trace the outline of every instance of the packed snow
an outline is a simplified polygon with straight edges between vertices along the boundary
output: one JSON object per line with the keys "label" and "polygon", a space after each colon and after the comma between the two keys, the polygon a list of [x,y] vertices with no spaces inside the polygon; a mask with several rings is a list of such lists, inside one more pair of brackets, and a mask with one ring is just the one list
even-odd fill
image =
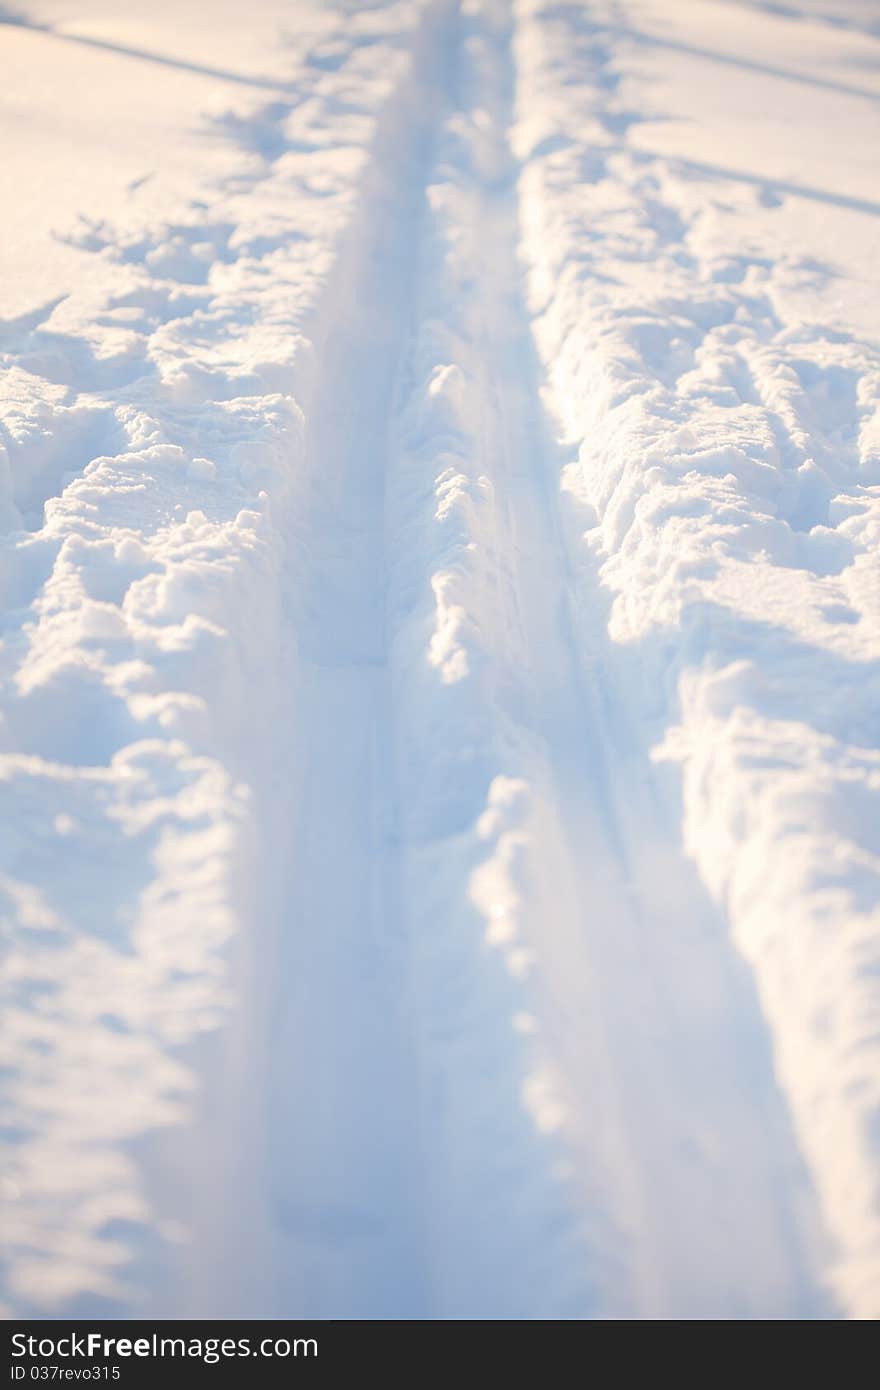
{"label": "packed snow", "polygon": [[868,0],[320,0],[21,0],[1,6],[0,521],[4,959],[3,1308],[8,1316],[602,1319],[870,1319],[880,1315],[880,219],[880,3]]}

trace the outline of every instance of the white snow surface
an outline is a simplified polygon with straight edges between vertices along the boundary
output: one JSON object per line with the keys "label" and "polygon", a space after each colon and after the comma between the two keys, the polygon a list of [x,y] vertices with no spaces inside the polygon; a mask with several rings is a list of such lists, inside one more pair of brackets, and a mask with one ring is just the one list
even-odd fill
{"label": "white snow surface", "polygon": [[880,127],[880,4],[864,0],[183,0],[14,0],[0,7],[0,374],[3,1008],[3,1307],[8,1316],[423,1318],[874,1318],[880,1315]]}

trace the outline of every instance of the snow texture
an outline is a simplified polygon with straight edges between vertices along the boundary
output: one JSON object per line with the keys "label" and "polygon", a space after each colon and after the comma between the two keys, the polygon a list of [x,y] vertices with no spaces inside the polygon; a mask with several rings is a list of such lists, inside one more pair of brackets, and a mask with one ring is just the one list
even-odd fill
{"label": "snow texture", "polygon": [[326,0],[156,0],[152,6],[23,0],[0,8],[3,243],[0,247],[0,784],[4,969],[3,1294],[7,1315],[400,1318],[873,1318],[880,1315],[880,349],[877,314],[880,10],[873,0]]}

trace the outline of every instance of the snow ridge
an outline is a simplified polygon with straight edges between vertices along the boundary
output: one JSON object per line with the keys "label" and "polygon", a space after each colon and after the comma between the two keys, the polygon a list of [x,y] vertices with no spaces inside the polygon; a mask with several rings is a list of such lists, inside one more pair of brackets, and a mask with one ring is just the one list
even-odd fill
{"label": "snow ridge", "polygon": [[380,113],[407,71],[419,7],[403,5],[357,15],[329,11],[314,24],[296,101],[243,95],[210,120],[220,135],[233,127],[248,148],[235,172],[167,225],[82,225],[74,236],[103,263],[101,284],[86,278],[81,293],[4,326],[5,371],[12,389],[2,442],[9,532],[3,553],[5,729],[2,777],[10,834],[4,843],[4,886],[16,931],[8,958],[4,1049],[11,1062],[6,1170],[7,1296],[17,1311],[168,1307],[175,1268],[187,1278],[193,1208],[220,1196],[226,1172],[207,1177],[203,1132],[179,1128],[198,1100],[206,1133],[215,1096],[204,1079],[227,1069],[232,1090],[243,1025],[236,979],[247,967],[247,923],[256,909],[260,856],[254,797],[282,696],[272,658],[281,616],[287,530],[302,489],[303,415],[296,398],[309,399],[327,286],[352,219]]}
{"label": "snow ridge", "polygon": [[[834,1287],[855,1315],[876,1313],[879,1222],[876,1137],[878,888],[878,602],[876,545],[880,500],[880,358],[874,347],[821,321],[793,316],[792,283],[822,284],[820,264],[774,263],[760,244],[733,258],[724,212],[690,193],[687,161],[651,158],[627,144],[625,6],[553,6],[520,0],[518,41],[524,237],[536,334],[551,382],[551,398],[580,461],[569,470],[569,510],[585,541],[581,586],[589,594],[598,575],[609,602],[604,673],[618,672],[634,721],[644,726],[655,757],[682,765],[685,845],[754,973],[775,1043],[776,1065],[838,1250]],[[582,643],[594,641],[595,605],[586,597]],[[565,83],[566,99],[546,100]]]}

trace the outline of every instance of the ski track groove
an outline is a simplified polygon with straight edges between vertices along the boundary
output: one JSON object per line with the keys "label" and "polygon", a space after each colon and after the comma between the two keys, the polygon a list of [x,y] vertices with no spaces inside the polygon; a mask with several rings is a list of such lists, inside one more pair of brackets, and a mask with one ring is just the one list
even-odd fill
{"label": "ski track groove", "polygon": [[[575,560],[573,527],[557,499],[563,459],[545,416],[517,261],[516,169],[474,181],[470,203],[481,308],[470,333],[478,392],[485,404],[475,453],[496,494],[497,587],[507,628],[486,640],[499,704],[492,716],[514,730],[520,762],[496,772],[527,777],[525,937],[538,963],[527,987],[540,1022],[539,1051],[564,1098],[563,1132],[521,1141],[509,1195],[526,1190],[544,1213],[558,1200],[576,1234],[562,1238],[549,1220],[543,1235],[516,1209],[490,1208],[476,1237],[468,1229],[480,1201],[457,1170],[490,1158],[475,1148],[456,1154],[431,1106],[431,1031],[421,1014],[445,1017],[438,985],[418,959],[425,947],[411,923],[420,860],[408,844],[406,792],[396,775],[402,706],[392,662],[395,567],[388,517],[399,453],[402,377],[423,306],[439,296],[426,243],[427,200],[441,132],[483,103],[500,147],[513,117],[514,82],[505,5],[477,16],[443,3],[431,8],[409,87],[421,96],[409,127],[381,150],[358,222],[361,245],[340,271],[337,320],[325,343],[320,383],[309,411],[307,500],[292,545],[282,657],[291,690],[285,746],[277,750],[276,780],[286,781],[289,815],[266,827],[270,851],[281,866],[249,989],[272,1004],[250,1023],[248,1077],[268,1070],[266,1090],[246,1097],[237,1165],[247,1172],[246,1218],[232,1213],[215,1249],[234,1246],[250,1223],[239,1273],[209,1295],[245,1317],[249,1298],[262,1316],[416,1317],[452,1315],[478,1239],[477,1266],[500,1287],[470,1291],[469,1316],[633,1316],[665,1317],[810,1316],[821,1306],[809,1270],[806,1184],[772,1071],[752,986],[670,829],[646,759],[620,753],[634,738],[611,675],[601,592]],[[436,863],[463,863],[459,830],[428,847]],[[482,971],[487,948],[476,938],[455,949]],[[508,997],[501,989],[486,1007],[500,1012],[490,1026],[505,1034]],[[512,1091],[509,1124],[532,1125]],[[566,1152],[572,1174],[561,1187],[554,1164]],[[468,871],[456,868],[462,904],[467,909]]]}

